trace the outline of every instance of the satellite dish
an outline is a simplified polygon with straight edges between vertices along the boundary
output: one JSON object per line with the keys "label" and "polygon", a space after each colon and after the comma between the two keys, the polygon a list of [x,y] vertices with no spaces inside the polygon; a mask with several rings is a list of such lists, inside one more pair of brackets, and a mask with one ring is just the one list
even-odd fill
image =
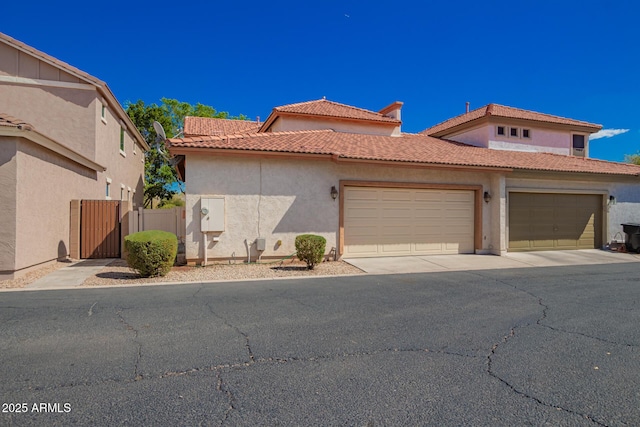
{"label": "satellite dish", "polygon": [[167,139],[166,136],[165,132],[162,126],[158,121],[154,121],[153,123],[153,127],[157,134],[163,141]]}

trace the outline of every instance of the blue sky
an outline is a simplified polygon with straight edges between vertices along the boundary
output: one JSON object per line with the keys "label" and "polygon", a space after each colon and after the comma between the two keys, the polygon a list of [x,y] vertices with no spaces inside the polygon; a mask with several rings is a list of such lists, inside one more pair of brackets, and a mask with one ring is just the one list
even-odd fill
{"label": "blue sky", "polygon": [[640,32],[638,28],[640,1],[525,1],[355,1],[351,0],[311,2],[300,1],[184,2],[139,1],[75,2],[33,2],[27,7],[16,2],[3,3],[0,31],[71,64],[107,82],[121,103],[141,99],[150,104],[164,97],[211,105],[219,110],[265,120],[274,106],[323,98],[377,111],[395,100],[403,101],[403,131],[416,132],[463,112],[467,100],[473,109],[492,102],[602,124],[605,129],[619,130],[615,136],[591,140],[591,157],[622,162],[624,155],[640,152]]}

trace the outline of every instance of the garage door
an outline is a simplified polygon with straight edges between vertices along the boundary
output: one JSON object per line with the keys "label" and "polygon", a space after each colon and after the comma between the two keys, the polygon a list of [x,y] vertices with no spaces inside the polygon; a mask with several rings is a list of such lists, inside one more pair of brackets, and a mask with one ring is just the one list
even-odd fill
{"label": "garage door", "polygon": [[404,189],[388,188],[344,187],[344,257],[394,256],[432,254],[474,253],[474,192],[458,190]]}
{"label": "garage door", "polygon": [[602,195],[519,193],[511,192],[509,196],[509,251],[563,250],[600,248],[602,240]]}

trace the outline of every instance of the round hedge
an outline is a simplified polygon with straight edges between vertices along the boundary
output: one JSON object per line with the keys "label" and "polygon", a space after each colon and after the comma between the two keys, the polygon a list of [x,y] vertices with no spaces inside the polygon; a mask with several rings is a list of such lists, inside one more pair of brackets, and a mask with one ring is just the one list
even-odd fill
{"label": "round hedge", "polygon": [[148,277],[165,276],[170,270],[174,263],[177,253],[178,241],[175,234],[159,230],[148,230],[131,234],[125,237],[125,252],[126,260],[130,268],[134,269],[143,277]]}

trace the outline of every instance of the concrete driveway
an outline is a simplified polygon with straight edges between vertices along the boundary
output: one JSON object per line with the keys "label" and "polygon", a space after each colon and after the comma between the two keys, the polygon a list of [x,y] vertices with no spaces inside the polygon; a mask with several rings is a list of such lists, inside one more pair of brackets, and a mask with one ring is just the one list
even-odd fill
{"label": "concrete driveway", "polygon": [[636,262],[640,261],[640,255],[636,254],[622,253],[593,249],[594,250],[564,251],[550,251],[509,253],[505,256],[463,254],[449,255],[416,256],[394,257],[356,258],[345,259],[345,261],[370,274],[392,274],[474,270],[503,269],[537,267],[592,265]]}

